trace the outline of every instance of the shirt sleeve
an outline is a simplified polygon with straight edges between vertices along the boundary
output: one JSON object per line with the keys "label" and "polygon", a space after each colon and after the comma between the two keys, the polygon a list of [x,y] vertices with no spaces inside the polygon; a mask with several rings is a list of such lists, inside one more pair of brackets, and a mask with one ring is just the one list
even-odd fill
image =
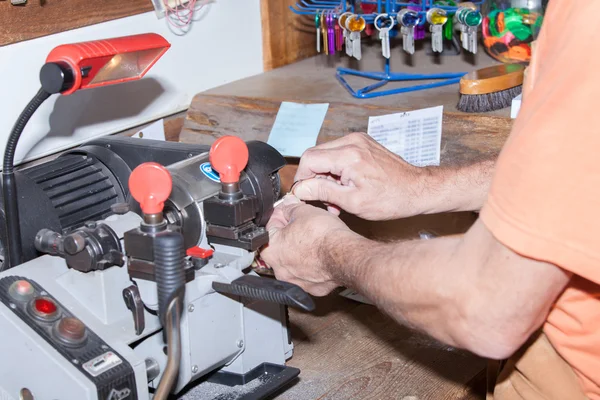
{"label": "shirt sleeve", "polygon": [[600,36],[600,24],[590,23],[590,16],[600,15],[600,2],[579,0],[565,1],[550,1],[530,69],[524,87],[523,103],[510,136],[501,152],[488,198],[481,212],[483,222],[497,239],[512,250],[527,257],[553,263],[600,285],[600,235],[596,231],[600,226],[600,92],[600,51],[591,49]]}

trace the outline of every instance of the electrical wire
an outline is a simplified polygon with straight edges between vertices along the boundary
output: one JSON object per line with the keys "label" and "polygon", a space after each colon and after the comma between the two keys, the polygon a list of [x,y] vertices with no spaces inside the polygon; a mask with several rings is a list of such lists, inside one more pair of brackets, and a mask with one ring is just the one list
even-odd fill
{"label": "electrical wire", "polygon": [[0,272],[18,265],[22,262],[22,249],[18,202],[17,189],[14,174],[14,161],[17,145],[20,137],[28,121],[39,107],[51,94],[40,88],[39,90],[22,112],[12,129],[5,148],[4,155],[2,177],[4,208],[6,223],[6,234],[8,249],[4,262],[0,267]]}
{"label": "electrical wire", "polygon": [[[165,16],[169,24],[176,29],[185,29],[193,22],[194,13],[200,11],[204,6],[210,2],[209,0],[190,0],[186,2],[183,0],[162,0],[165,8]],[[174,1],[175,3],[174,7],[169,4]]]}

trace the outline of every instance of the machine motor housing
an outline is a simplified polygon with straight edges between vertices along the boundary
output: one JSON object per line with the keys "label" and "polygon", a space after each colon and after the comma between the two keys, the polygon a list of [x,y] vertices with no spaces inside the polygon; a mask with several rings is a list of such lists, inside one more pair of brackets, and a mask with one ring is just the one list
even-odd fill
{"label": "machine motor housing", "polygon": [[[176,174],[185,174],[184,179],[194,179],[190,183],[180,179],[179,184],[175,182],[173,194],[167,206],[167,216],[171,223],[184,225],[183,230],[201,232],[200,219],[197,206],[189,207],[193,201],[197,203],[218,193],[219,184],[211,179],[215,177],[214,173],[199,170],[200,166],[207,167],[209,146],[125,137],[112,136],[93,140],[61,154],[55,159],[27,168],[15,171],[16,182],[19,195],[19,209],[24,262],[33,259],[41,255],[34,246],[35,235],[42,229],[48,229],[65,235],[89,221],[97,221],[117,213],[129,210],[142,214],[138,204],[131,198],[128,188],[128,179],[133,169],[144,162],[156,162],[167,167],[179,163]],[[274,149],[261,141],[251,141],[247,143],[249,151],[249,160],[241,182],[241,188],[246,195],[256,197],[258,208],[256,218],[257,225],[264,226],[268,220],[274,203],[280,195],[280,184],[278,172],[285,164],[285,159]],[[0,261],[4,260],[7,240],[4,208],[0,195]],[[188,233],[185,243],[191,248],[195,239]],[[191,167],[199,167],[192,171]],[[184,222],[182,216],[188,218]]]}

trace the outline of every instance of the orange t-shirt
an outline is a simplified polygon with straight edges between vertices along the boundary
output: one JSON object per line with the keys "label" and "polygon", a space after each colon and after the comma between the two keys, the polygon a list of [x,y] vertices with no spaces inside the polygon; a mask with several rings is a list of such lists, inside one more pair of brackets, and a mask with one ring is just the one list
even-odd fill
{"label": "orange t-shirt", "polygon": [[600,24],[593,22],[600,13],[600,1],[580,0],[551,0],[523,87],[523,103],[510,136],[499,158],[496,171],[487,201],[481,212],[482,220],[498,240],[521,255],[554,264],[573,273],[573,278],[552,309],[544,326],[544,331],[559,354],[573,367],[587,396],[592,399],[600,399],[600,234],[595,230],[600,229],[600,45]]}

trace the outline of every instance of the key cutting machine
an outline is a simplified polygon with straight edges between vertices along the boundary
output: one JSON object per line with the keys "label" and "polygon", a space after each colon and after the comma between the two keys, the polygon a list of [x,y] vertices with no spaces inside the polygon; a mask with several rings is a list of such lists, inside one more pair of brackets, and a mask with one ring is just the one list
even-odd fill
{"label": "key cutting machine", "polygon": [[[263,142],[245,142],[233,136],[220,137],[211,147],[117,137],[95,139],[34,167],[14,171],[12,163],[17,140],[32,112],[52,93],[68,94],[73,87],[113,76],[115,82],[127,79],[122,73],[136,69],[139,79],[162,52],[139,45],[146,40],[168,49],[168,44],[158,34],[133,37],[69,46],[68,58],[54,54],[41,71],[42,89],[21,116],[11,134],[4,158],[1,244],[4,257],[0,281],[0,399],[101,400],[164,399],[190,396],[195,399],[264,399],[298,376],[299,370],[284,365],[294,351],[288,330],[287,305],[310,311],[315,307],[311,298],[297,286],[256,275],[250,268],[257,250],[269,242],[265,226],[280,195],[279,170],[286,162],[276,150]],[[116,55],[75,53],[80,50],[122,52]],[[127,68],[118,66],[122,59],[129,63]]]}

